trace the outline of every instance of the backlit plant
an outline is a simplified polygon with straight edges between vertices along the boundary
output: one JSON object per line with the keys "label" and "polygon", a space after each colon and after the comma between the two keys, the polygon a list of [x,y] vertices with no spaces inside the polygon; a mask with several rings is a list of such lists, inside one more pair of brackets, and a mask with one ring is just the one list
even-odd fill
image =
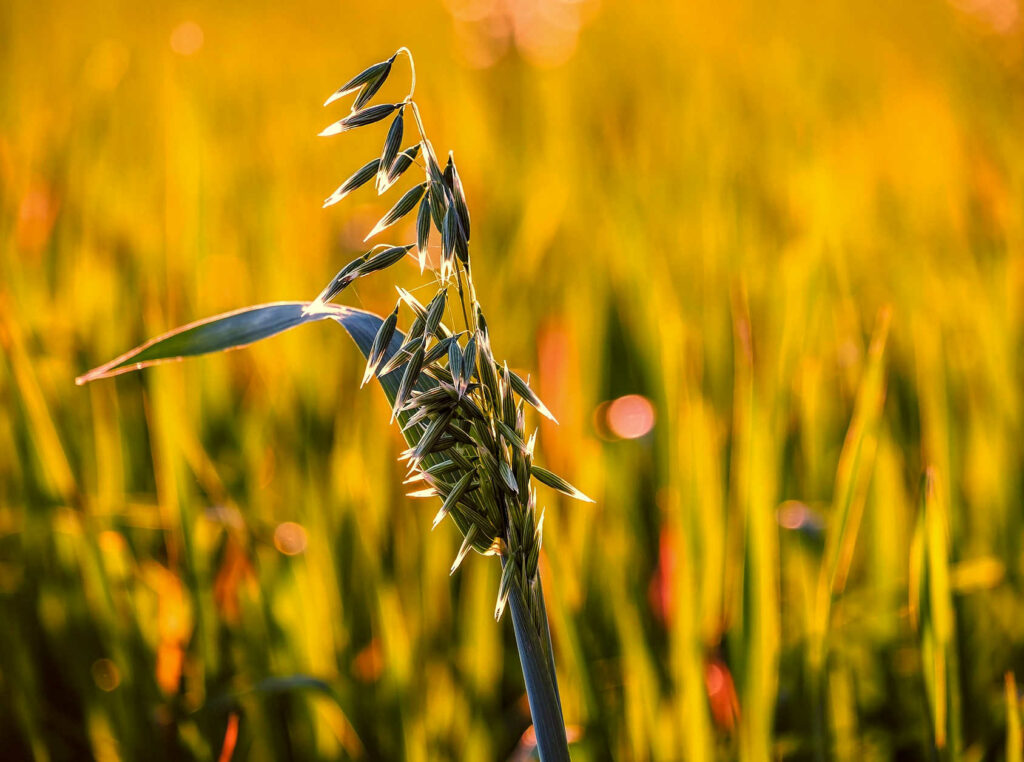
{"label": "backlit plant", "polygon": [[[391,119],[381,154],[353,173],[323,204],[330,207],[372,180],[379,195],[389,190],[415,165],[423,171],[423,180],[405,191],[365,238],[369,240],[416,211],[416,242],[396,245],[378,244],[346,264],[312,302],[283,302],[247,308],[185,326],[153,340],[78,378],[79,384],[168,360],[239,347],[313,320],[332,319],[344,326],[368,360],[362,384],[376,377],[392,405],[391,421],[398,421],[409,447],[400,457],[407,467],[412,497],[439,499],[433,527],[450,517],[464,538],[450,570],[454,572],[471,551],[499,557],[502,568],[495,609],[496,620],[510,609],[541,756],[545,760],[569,759],[538,565],[542,541],[543,513],[538,511],[534,480],[575,498],[589,499],[561,477],[533,463],[537,431],[526,434],[526,405],[555,420],[527,382],[494,358],[485,315],[476,297],[470,257],[470,213],[452,153],[442,167],[426,134],[414,96],[415,72],[410,52],[404,47],[388,59],[365,69],[330,96],[325,105],[355,93],[351,112],[320,133],[326,137]],[[408,260],[432,275],[437,290],[426,306],[401,287],[396,307],[385,319],[332,301],[357,280]],[[413,75],[409,94],[400,102],[370,105],[402,54],[408,58]],[[410,146],[402,149],[409,115],[417,136]],[[397,326],[404,310],[412,320],[404,335]]]}

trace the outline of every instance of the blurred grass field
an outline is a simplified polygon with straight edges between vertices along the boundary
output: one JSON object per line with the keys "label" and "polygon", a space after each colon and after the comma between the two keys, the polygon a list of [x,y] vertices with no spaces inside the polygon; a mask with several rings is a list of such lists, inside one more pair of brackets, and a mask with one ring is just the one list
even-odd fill
{"label": "blurred grass field", "polygon": [[[404,498],[396,456],[404,448],[378,389],[357,389],[363,362],[343,331],[320,323],[245,350],[75,388],[74,376],[175,325],[251,303],[314,297],[390,202],[365,191],[326,211],[321,200],[379,149],[383,129],[329,141],[315,134],[340,114],[319,104],[350,75],[406,44],[418,60],[418,100],[438,151],[455,150],[473,214],[477,280],[498,355],[533,377],[561,426],[541,424],[540,459],[598,500],[575,504],[548,491],[542,571],[574,760],[1021,759],[1019,679],[1024,675],[1022,384],[1024,240],[1024,21],[1017,0],[798,3],[458,0],[436,3],[130,3],[9,0],[0,5],[0,742],[2,759],[493,759],[525,758],[529,717],[510,626],[492,620],[498,565],[476,557],[447,577],[460,538],[449,524],[429,532],[434,508]],[[387,279],[363,281],[350,302],[383,313],[394,304]],[[404,70],[388,88],[405,95]]]}

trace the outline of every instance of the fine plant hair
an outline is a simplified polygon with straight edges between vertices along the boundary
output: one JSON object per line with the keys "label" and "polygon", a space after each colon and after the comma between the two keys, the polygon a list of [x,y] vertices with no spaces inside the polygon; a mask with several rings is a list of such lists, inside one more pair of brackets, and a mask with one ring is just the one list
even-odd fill
{"label": "fine plant hair", "polygon": [[[161,336],[78,378],[80,383],[148,366],[157,362],[241,346],[313,320],[332,319],[344,326],[367,359],[362,385],[376,378],[391,403],[391,422],[397,421],[409,446],[399,457],[407,469],[408,496],[439,501],[433,527],[450,518],[464,538],[451,566],[453,574],[471,551],[499,558],[502,569],[494,610],[497,621],[510,610],[541,757],[546,762],[569,758],[538,564],[543,536],[543,511],[538,511],[535,481],[581,501],[590,499],[558,475],[534,463],[537,433],[526,428],[526,406],[555,421],[527,381],[494,358],[486,317],[476,295],[471,262],[469,208],[452,152],[442,167],[427,136],[415,96],[416,75],[412,55],[404,46],[389,58],[364,70],[331,94],[324,106],[355,93],[351,111],[319,134],[331,136],[391,119],[380,156],[361,166],[323,202],[328,208],[372,181],[379,196],[391,190],[415,165],[424,178],[402,193],[364,240],[368,241],[415,212],[416,241],[399,244],[378,243],[342,267],[312,302],[284,302],[252,307],[194,323]],[[356,280],[408,262],[417,264],[421,275],[429,270],[436,292],[424,306],[413,294],[399,287],[395,308],[385,319],[332,302]],[[372,103],[401,55],[408,59],[411,77],[409,93],[400,103]],[[405,334],[397,327],[403,313],[411,322]],[[402,148],[411,122],[416,138]]]}

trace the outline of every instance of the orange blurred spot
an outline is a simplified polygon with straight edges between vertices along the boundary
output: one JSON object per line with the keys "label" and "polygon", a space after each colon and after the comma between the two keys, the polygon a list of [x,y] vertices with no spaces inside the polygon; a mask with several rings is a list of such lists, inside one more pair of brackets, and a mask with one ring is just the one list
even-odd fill
{"label": "orange blurred spot", "polygon": [[98,537],[98,543],[101,551],[105,554],[114,554],[123,552],[126,548],[126,542],[123,536],[118,532],[114,530],[103,530]]}
{"label": "orange blurred spot", "polygon": [[298,555],[306,549],[308,540],[306,532],[302,526],[294,522],[283,522],[274,530],[274,545],[281,553],[291,556]]}
{"label": "orange blurred spot", "polygon": [[242,584],[248,582],[251,589],[256,586],[255,574],[245,551],[233,537],[227,540],[223,559],[217,573],[213,589],[214,599],[219,611],[226,621],[237,624],[241,614],[239,599],[239,590]]}
{"label": "orange blurred spot", "polygon": [[91,667],[91,674],[95,684],[104,692],[110,692],[116,689],[120,683],[121,679],[120,672],[117,666],[112,660],[106,658],[102,658],[95,661]]}
{"label": "orange blurred spot", "polygon": [[985,25],[993,32],[1000,34],[1009,34],[1017,27],[1020,17],[1018,6],[1016,0],[950,0],[951,5],[966,14]]}
{"label": "orange blurred spot", "polygon": [[230,762],[237,742],[239,723],[239,717],[235,712],[228,715],[228,720],[221,752],[217,762]]}
{"label": "orange blurred spot", "polygon": [[[516,752],[512,758],[515,759],[525,759],[530,757],[537,746],[537,739],[535,726],[531,724],[524,732],[519,741]],[[580,740],[583,735],[583,730],[580,725],[565,725],[567,743],[571,744]]]}
{"label": "orange blurred spot", "polygon": [[705,664],[705,683],[714,720],[719,727],[730,732],[734,728],[739,715],[739,704],[733,679],[727,666],[720,659],[712,659]]}
{"label": "orange blurred spot", "polygon": [[713,696],[721,691],[725,686],[725,674],[721,667],[714,663],[707,664],[705,675],[706,688],[708,692],[709,696]]}
{"label": "orange blurred spot", "polygon": [[170,42],[171,49],[176,53],[183,56],[190,56],[196,53],[202,48],[204,41],[204,34],[202,28],[196,23],[192,21],[187,21],[178,25],[171,33]]}
{"label": "orange blurred spot", "polygon": [[38,253],[45,245],[49,239],[56,219],[58,207],[56,200],[45,186],[38,184],[30,188],[20,201],[15,232],[15,240],[20,248],[31,253]]}
{"label": "orange blurred spot", "polygon": [[152,583],[158,595],[157,620],[157,629],[159,637],[157,652],[155,675],[159,687],[167,694],[177,693],[179,687],[185,659],[184,644],[188,642],[192,629],[191,613],[180,578],[168,569],[154,563],[150,567],[152,574]]}
{"label": "orange blurred spot", "polygon": [[500,60],[513,45],[524,58],[536,66],[553,67],[566,63],[576,50],[580,31],[598,5],[583,0],[447,0],[448,7],[458,24],[464,55],[475,67],[488,67]]}
{"label": "orange blurred spot", "polygon": [[652,403],[646,398],[640,395],[632,394],[620,397],[609,404],[606,413],[606,419],[608,427],[618,437],[626,439],[633,439],[641,437],[650,432],[654,425],[655,419],[655,412]]}
{"label": "orange blurred spot", "polygon": [[357,654],[353,662],[353,671],[356,677],[364,682],[372,682],[377,680],[383,670],[383,660],[378,639],[374,639]]}
{"label": "orange blurred spot", "polygon": [[162,691],[166,694],[172,694],[177,693],[179,686],[184,660],[184,651],[177,643],[170,641],[162,641],[158,647],[156,665],[156,680]]}
{"label": "orange blurred spot", "polygon": [[649,599],[653,612],[667,627],[671,625],[674,611],[673,579],[675,575],[677,558],[676,551],[678,542],[675,533],[669,527],[663,527],[659,540],[659,564],[649,584],[648,593]]}

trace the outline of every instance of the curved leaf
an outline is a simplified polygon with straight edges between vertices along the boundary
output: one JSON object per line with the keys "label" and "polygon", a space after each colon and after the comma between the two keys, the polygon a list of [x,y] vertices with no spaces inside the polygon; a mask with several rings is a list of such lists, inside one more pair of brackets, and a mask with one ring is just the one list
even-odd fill
{"label": "curved leaf", "polygon": [[[375,314],[354,308],[331,304],[321,304],[310,310],[311,302],[279,302],[248,307],[190,323],[154,338],[107,363],[76,378],[78,385],[163,363],[205,354],[239,348],[306,323],[326,319],[333,319],[345,328],[365,358],[371,352],[374,340],[383,320]],[[405,367],[404,363],[378,379],[389,401],[393,405]],[[382,355],[383,365],[404,345],[405,335],[396,329]],[[437,382],[422,373],[414,388],[422,392]]]}
{"label": "curved leaf", "polygon": [[[345,328],[365,358],[370,354],[376,336],[383,320],[373,313],[340,305],[304,302],[278,302],[248,307],[188,324],[150,340],[121,356],[78,377],[75,381],[78,385],[166,362],[241,347],[309,322],[332,318]],[[390,404],[394,405],[407,363],[403,363],[377,378]],[[406,336],[396,329],[382,355],[381,361],[384,365],[403,346]],[[415,446],[425,429],[421,424],[404,430],[403,434],[410,446]],[[421,372],[412,388],[422,392],[437,385],[437,381]],[[403,427],[412,414],[404,410],[397,415]]]}
{"label": "curved leaf", "polygon": [[309,322],[332,318],[342,323],[361,320],[361,316],[378,318],[362,311],[336,305],[322,305],[314,311],[308,311],[309,302],[279,302],[248,307],[191,323],[154,338],[109,362],[78,377],[75,383],[80,384],[173,360],[241,347]]}

